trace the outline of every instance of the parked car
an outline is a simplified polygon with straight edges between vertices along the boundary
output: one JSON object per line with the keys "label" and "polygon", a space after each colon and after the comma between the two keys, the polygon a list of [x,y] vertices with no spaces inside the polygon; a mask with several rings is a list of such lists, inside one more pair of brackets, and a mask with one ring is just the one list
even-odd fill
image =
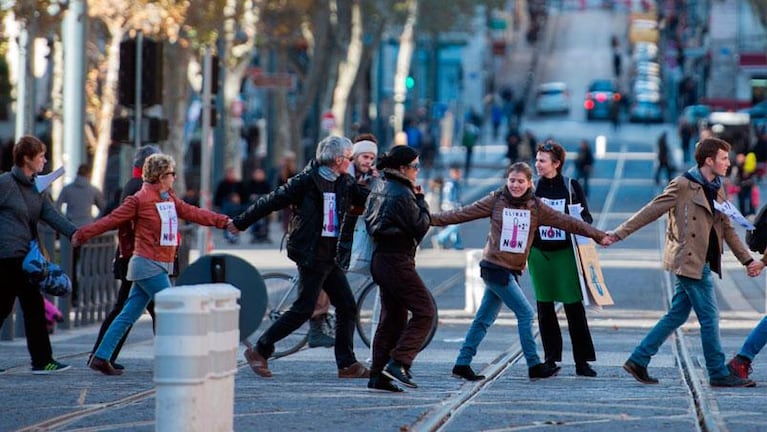
{"label": "parked car", "polygon": [[563,113],[569,113],[570,107],[570,96],[566,84],[562,82],[550,82],[539,85],[536,94],[536,110],[538,114]]}
{"label": "parked car", "polygon": [[609,119],[611,108],[613,104],[619,104],[621,100],[621,94],[618,90],[617,86],[613,80],[609,79],[598,79],[591,82],[588,88],[583,105],[586,111],[587,120],[598,119]]}
{"label": "parked car", "polygon": [[635,96],[634,101],[629,110],[629,119],[631,122],[654,123],[658,123],[663,122],[663,109],[660,101],[660,97],[658,93],[643,93]]}

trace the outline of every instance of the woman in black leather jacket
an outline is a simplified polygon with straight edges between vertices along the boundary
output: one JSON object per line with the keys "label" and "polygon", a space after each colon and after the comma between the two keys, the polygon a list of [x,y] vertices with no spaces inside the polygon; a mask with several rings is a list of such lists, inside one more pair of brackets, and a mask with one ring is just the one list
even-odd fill
{"label": "woman in black leather jacket", "polygon": [[[395,379],[412,388],[417,387],[410,373],[412,363],[429,332],[436,312],[432,296],[415,269],[415,255],[417,246],[423,238],[430,226],[429,210],[421,186],[415,183],[420,166],[417,152],[408,146],[395,146],[391,151],[380,158],[377,167],[383,173],[385,181],[375,183],[369,195],[364,216],[369,233],[376,241],[376,249],[372,257],[371,272],[373,279],[380,287],[381,305],[381,318],[374,337],[371,373],[367,388],[397,392],[403,390],[391,381]],[[413,316],[408,320],[408,312]]]}

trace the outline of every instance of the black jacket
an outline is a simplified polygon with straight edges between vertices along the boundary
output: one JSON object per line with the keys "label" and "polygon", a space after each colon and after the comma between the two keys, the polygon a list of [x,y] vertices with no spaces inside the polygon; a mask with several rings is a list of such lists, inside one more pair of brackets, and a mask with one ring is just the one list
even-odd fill
{"label": "black jacket", "polygon": [[368,232],[376,240],[377,246],[375,250],[385,252],[403,252],[414,255],[417,246],[422,240],[429,228],[430,224],[429,208],[423,194],[415,194],[412,189],[409,180],[397,171],[387,169],[383,171],[385,180],[374,184],[367,201],[364,216]]}
{"label": "black jacket", "polygon": [[[288,257],[300,266],[310,266],[314,263],[318,242],[322,232],[323,214],[323,197],[319,184],[321,180],[319,173],[319,166],[313,162],[307,168],[267,195],[260,198],[253,203],[242,213],[233,219],[233,223],[239,230],[243,230],[256,221],[274,211],[293,206],[294,210],[291,218],[287,242]],[[342,221],[346,210],[352,202],[357,205],[364,205],[365,195],[361,187],[357,185],[352,176],[346,174],[341,176],[334,182],[334,190],[336,194],[336,219]]]}

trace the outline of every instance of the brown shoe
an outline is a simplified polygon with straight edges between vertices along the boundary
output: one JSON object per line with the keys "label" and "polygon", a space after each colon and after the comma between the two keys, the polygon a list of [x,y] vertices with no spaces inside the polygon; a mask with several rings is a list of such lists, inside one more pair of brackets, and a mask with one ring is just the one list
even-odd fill
{"label": "brown shoe", "polygon": [[109,361],[99,358],[94,356],[90,362],[89,367],[94,370],[98,371],[106,375],[117,376],[123,374],[123,370],[115,369]]}
{"label": "brown shoe", "polygon": [[262,377],[272,377],[272,372],[269,370],[267,360],[256,351],[250,348],[247,348],[244,353],[244,356],[252,370],[258,375]]}
{"label": "brown shoe", "polygon": [[355,362],[349,366],[338,370],[338,378],[370,378],[370,370],[363,365],[359,362]]}

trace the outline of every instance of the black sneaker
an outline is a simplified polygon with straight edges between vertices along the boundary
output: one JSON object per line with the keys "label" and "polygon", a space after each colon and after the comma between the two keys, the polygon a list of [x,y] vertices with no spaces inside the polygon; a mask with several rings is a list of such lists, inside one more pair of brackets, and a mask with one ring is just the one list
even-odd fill
{"label": "black sneaker", "polygon": [[635,378],[638,382],[645,384],[658,384],[659,380],[649,375],[646,367],[641,366],[635,362],[629,359],[624,363],[623,368],[625,370]]}
{"label": "black sneaker", "polygon": [[749,379],[744,379],[737,376],[733,374],[727,376],[722,378],[714,378],[710,379],[710,385],[713,387],[755,387],[756,383]]}
{"label": "black sneaker", "polygon": [[540,363],[529,368],[528,375],[531,380],[535,380],[549,377],[554,376],[559,372],[560,368],[558,365],[553,367],[545,363]]}
{"label": "black sneaker", "polygon": [[586,362],[581,363],[576,363],[576,375],[580,376],[589,377],[597,377],[597,372]]}
{"label": "black sneaker", "polygon": [[477,375],[472,369],[469,365],[455,365],[452,370],[452,377],[464,379],[468,381],[477,381],[485,379],[485,375]]}
{"label": "black sneaker", "polygon": [[71,368],[71,365],[62,364],[55,360],[53,360],[46,365],[42,367],[32,367],[32,373],[36,375],[45,375],[54,373],[66,370]]}
{"label": "black sneaker", "polygon": [[418,387],[416,383],[409,378],[405,367],[400,363],[394,360],[390,360],[382,372],[382,374],[392,379],[395,379],[400,382],[407,387],[416,388]]}
{"label": "black sneaker", "polygon": [[368,389],[392,392],[404,392],[404,390],[391,381],[392,380],[387,377],[380,374],[372,374],[367,385]]}

